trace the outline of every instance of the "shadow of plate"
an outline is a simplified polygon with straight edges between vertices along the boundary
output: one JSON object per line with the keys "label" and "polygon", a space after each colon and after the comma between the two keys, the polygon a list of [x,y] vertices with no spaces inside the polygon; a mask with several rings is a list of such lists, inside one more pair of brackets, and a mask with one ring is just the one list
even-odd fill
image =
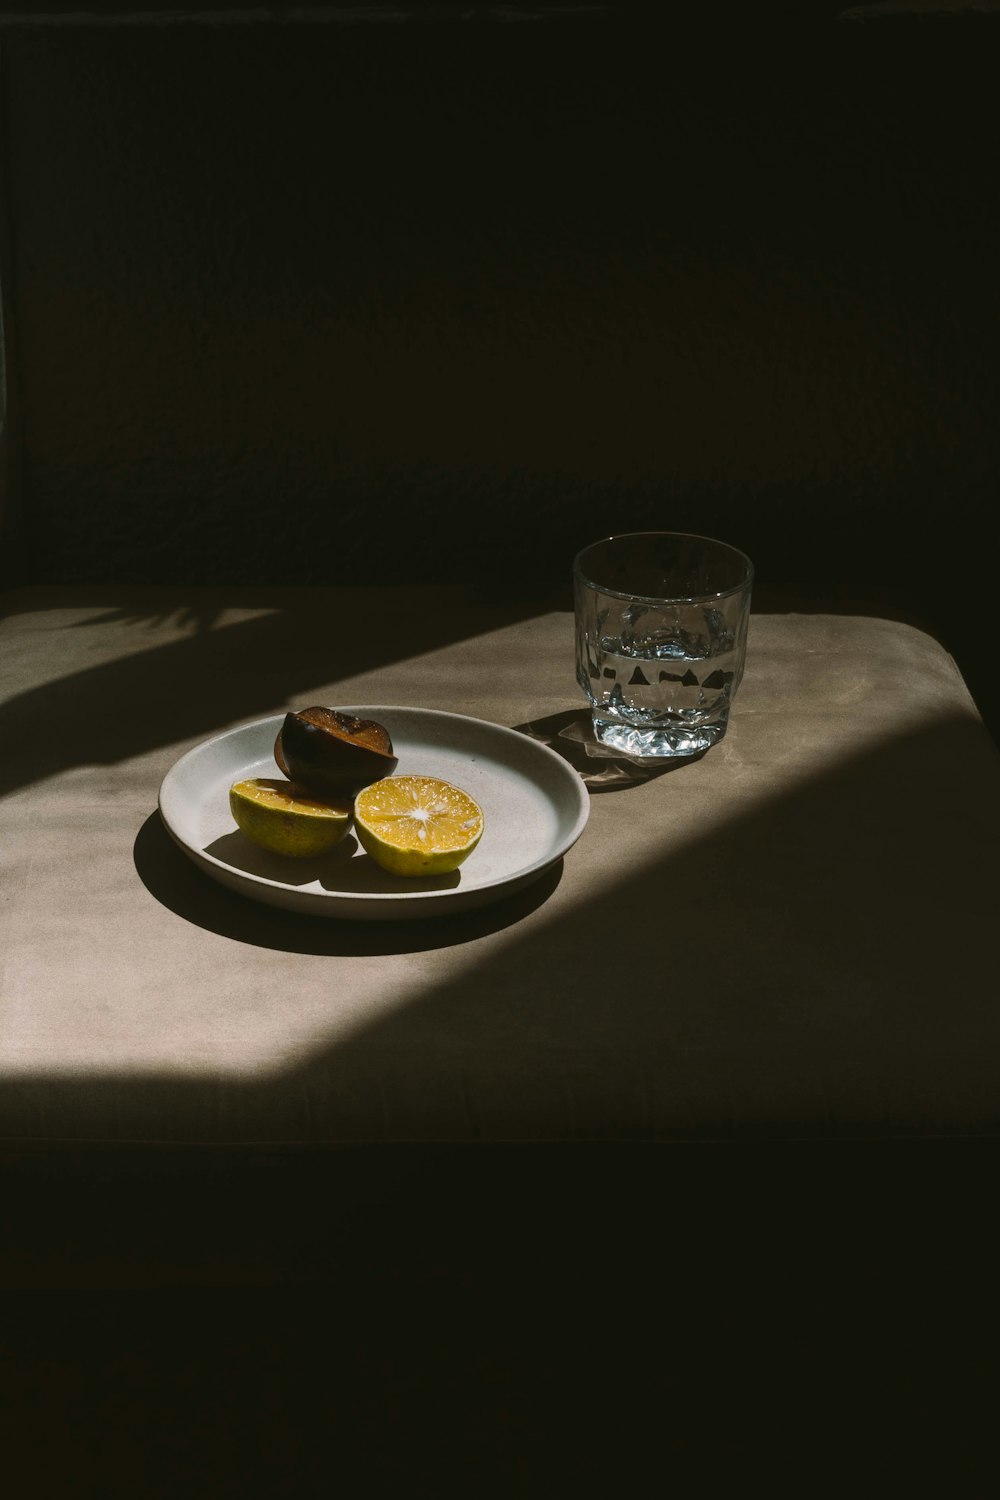
{"label": "shadow of plate", "polygon": [[[141,826],[133,844],[133,860],[140,880],[156,901],[186,921],[234,940],[254,946],[308,954],[375,955],[425,951],[459,945],[515,925],[543,905],[557,888],[564,869],[562,859],[529,885],[482,907],[412,920],[362,921],[296,913],[262,903],[226,888],[205,874],[179,849],[164,828],[158,811],[153,811]],[[338,871],[357,864],[356,892],[384,889],[374,881],[392,880],[365,856],[358,857],[347,848],[337,865]],[[215,845],[226,844],[228,864],[232,834],[215,841],[207,852],[215,852]],[[459,871],[447,879],[457,888]],[[425,882],[409,882],[416,888],[427,889]],[[280,879],[288,879],[284,860]],[[391,888],[398,891],[402,887],[394,881]]]}

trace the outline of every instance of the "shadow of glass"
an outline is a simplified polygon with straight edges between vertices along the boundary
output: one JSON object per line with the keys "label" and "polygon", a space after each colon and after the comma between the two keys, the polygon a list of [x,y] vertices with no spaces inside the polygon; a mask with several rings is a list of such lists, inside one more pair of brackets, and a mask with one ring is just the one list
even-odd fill
{"label": "shadow of glass", "polygon": [[[485,907],[440,916],[398,921],[353,921],[300,914],[256,902],[224,887],[205,875],[180,851],[164,829],[158,812],[151,813],[142,825],[133,844],[134,867],[147,890],[160,903],[188,922],[248,945],[291,952],[324,955],[376,955],[426,951],[459,945],[514,925],[548,900],[562,879],[562,860],[529,886]],[[382,872],[368,873],[373,885],[365,886],[363,873],[354,889],[381,889]],[[344,862],[369,867],[368,857]],[[217,843],[240,837],[233,833]],[[280,878],[287,879],[283,860]]]}
{"label": "shadow of glass", "polygon": [[662,759],[638,759],[625,756],[596,741],[589,709],[577,709],[554,714],[513,726],[516,730],[549,746],[577,771],[591,792],[618,791],[640,786],[701,759],[706,752],[695,755]]}
{"label": "shadow of glass", "polygon": [[[505,604],[483,601],[463,590],[359,589],[284,591],[274,612],[213,629],[219,591],[187,607],[189,635],[136,652],[134,635],[141,627],[141,597],[146,599],[147,622],[162,618],[162,610],[147,602],[152,591],[141,591],[134,606],[121,612],[123,656],[22,691],[0,705],[0,743],[5,749],[0,771],[0,796],[78,765],[113,765],[166,744],[219,731],[219,727],[270,709],[291,697],[308,695],[313,688],[412,658],[535,615],[541,606],[525,599]],[[356,619],[358,629],[337,632],[332,621]],[[185,606],[176,601],[166,614],[184,616]],[[72,734],[54,728],[72,724]]]}

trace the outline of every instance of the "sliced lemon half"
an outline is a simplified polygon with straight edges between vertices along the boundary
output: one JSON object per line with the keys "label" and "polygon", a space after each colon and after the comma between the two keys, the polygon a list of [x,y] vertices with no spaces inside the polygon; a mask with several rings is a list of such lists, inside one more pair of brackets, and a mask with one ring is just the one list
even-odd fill
{"label": "sliced lemon half", "polygon": [[354,812],[357,835],[365,851],[384,869],[401,876],[424,876],[445,874],[457,869],[479,843],[485,826],[482,808],[465,791],[444,780],[428,776],[408,775],[384,778],[365,787],[355,797]]}
{"label": "sliced lemon half", "polygon": [[260,847],[285,856],[302,858],[324,854],[342,840],[351,825],[352,811],[350,801],[318,799],[293,782],[267,778],[250,778],[233,783],[229,795],[231,812],[238,826],[245,836]]}

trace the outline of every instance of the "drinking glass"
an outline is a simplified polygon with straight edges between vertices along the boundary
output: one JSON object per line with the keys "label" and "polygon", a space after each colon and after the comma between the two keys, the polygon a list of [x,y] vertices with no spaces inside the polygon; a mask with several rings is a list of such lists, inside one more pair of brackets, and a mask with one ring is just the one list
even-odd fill
{"label": "drinking glass", "polygon": [[602,743],[631,757],[680,757],[704,753],[726,734],[732,703],[743,675],[753,573],[752,561],[734,546],[709,538],[683,533],[645,532],[610,536],[585,547],[574,560],[577,679],[591,705],[595,736]]}

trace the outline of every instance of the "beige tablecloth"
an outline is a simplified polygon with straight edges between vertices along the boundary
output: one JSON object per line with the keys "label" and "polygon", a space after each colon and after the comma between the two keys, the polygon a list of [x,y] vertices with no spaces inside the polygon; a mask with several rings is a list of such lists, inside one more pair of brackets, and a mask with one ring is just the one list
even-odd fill
{"label": "beige tablecloth", "polygon": [[[705,758],[646,779],[613,778],[572,739],[580,720],[569,614],[415,589],[224,595],[207,591],[16,592],[4,598],[0,645],[0,1135],[9,1140],[224,1142],[639,1140],[993,1133],[1000,1122],[1000,1005],[994,959],[1000,790],[997,755],[951,658],[927,635],[892,621],[823,615],[754,616],[746,675],[727,738]],[[180,754],[217,730],[307,702],[404,704],[458,711],[549,737],[593,782],[589,827],[561,865],[530,889],[482,910],[424,922],[356,924],[297,916],[260,905],[211,883],[168,839],[155,808],[159,782]]]}

